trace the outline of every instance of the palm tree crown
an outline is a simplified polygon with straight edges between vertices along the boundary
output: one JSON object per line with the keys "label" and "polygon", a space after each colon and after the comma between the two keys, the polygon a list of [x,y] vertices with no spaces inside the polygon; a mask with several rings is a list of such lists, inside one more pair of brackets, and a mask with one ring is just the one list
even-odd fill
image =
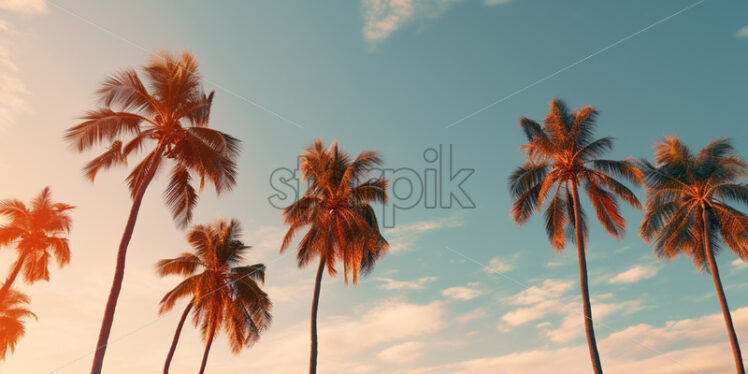
{"label": "palm tree crown", "polygon": [[25,333],[25,328],[23,319],[30,317],[37,317],[24,306],[29,303],[28,296],[11,289],[4,298],[0,299],[0,360],[4,360],[8,351],[13,352],[17,343]]}
{"label": "palm tree crown", "polygon": [[748,204],[748,185],[736,183],[740,179],[748,176],[748,165],[737,155],[728,139],[719,139],[707,145],[696,155],[692,155],[687,146],[677,138],[671,136],[656,144],[654,165],[645,160],[640,162],[647,184],[647,200],[646,213],[640,228],[640,235],[648,242],[654,241],[656,256],[663,258],[672,258],[681,253],[690,256],[698,269],[703,270],[708,266],[722,310],[738,374],[745,373],[740,347],[715,258],[720,246],[720,241],[742,259],[748,259],[748,216],[728,204],[732,202]]}
{"label": "palm tree crown", "polygon": [[[540,211],[545,200],[551,198],[545,213],[546,230],[554,249],[561,250],[565,246],[567,235],[573,238],[575,234],[572,184],[578,186],[583,183],[601,224],[614,237],[620,238],[625,230],[625,221],[620,213],[616,198],[620,198],[636,208],[642,208],[635,194],[614,177],[621,177],[638,186],[642,181],[642,173],[629,161],[606,160],[596,158],[613,147],[612,137],[592,139],[598,113],[594,108],[587,106],[578,111],[570,112],[562,101],[557,99],[552,101],[543,126],[530,119],[522,117],[519,122],[529,141],[520,147],[527,155],[527,159],[510,177],[510,190],[515,201],[511,213],[514,220],[521,225],[525,224],[535,211]],[[587,231],[584,212],[580,208],[579,223],[584,237]]]}
{"label": "palm tree crown", "polygon": [[386,203],[388,180],[384,178],[370,178],[371,168],[381,164],[381,159],[377,152],[363,152],[355,159],[342,152],[335,142],[325,149],[321,140],[317,140],[313,145],[306,148],[302,161],[301,168],[304,180],[309,183],[309,188],[301,198],[283,211],[283,221],[290,226],[281,248],[281,252],[286,251],[298,230],[309,229],[299,243],[297,258],[299,267],[303,267],[316,257],[325,261],[328,272],[333,277],[336,273],[335,266],[338,261],[342,262],[346,284],[350,276],[355,285],[359,274],[364,274],[372,269],[376,260],[386,252],[389,245],[380,233],[375,212],[370,204],[376,202]]}
{"label": "palm tree crown", "polygon": [[240,240],[241,230],[237,220],[219,222],[212,225],[197,225],[192,228],[187,237],[195,252],[185,253],[176,258],[160,260],[156,267],[160,276],[179,275],[187,278],[162,297],[160,313],[165,313],[172,309],[177,301],[183,298],[191,298],[193,307],[193,320],[196,326],[200,326],[204,339],[208,342],[213,339],[212,335],[222,326],[228,337],[232,350],[237,354],[242,348],[251,346],[269,326],[271,321],[271,303],[269,297],[256,282],[265,282],[265,268],[264,264],[242,265],[243,256],[249,248]]}
{"label": "palm tree crown", "polygon": [[10,220],[7,224],[0,226],[0,245],[14,244],[18,254],[18,258],[8,278],[0,291],[0,299],[7,292],[17,276],[21,271],[25,280],[30,283],[42,280],[49,280],[49,262],[53,256],[61,268],[69,262],[71,256],[68,239],[64,236],[69,233],[72,225],[72,219],[69,212],[75,207],[67,204],[53,202],[50,190],[47,186],[28,206],[19,200],[13,199],[0,202],[0,216],[5,216]]}
{"label": "palm tree crown", "polygon": [[737,155],[728,139],[719,139],[706,146],[696,155],[692,155],[686,145],[675,137],[669,137],[656,145],[654,165],[645,160],[641,160],[641,168],[644,173],[648,187],[646,214],[640,229],[640,234],[646,241],[654,241],[656,255],[670,259],[682,253],[691,257],[698,268],[702,270],[706,266],[707,256],[702,221],[705,215],[707,220],[706,234],[711,242],[710,246],[715,253],[719,248],[718,239],[742,259],[748,259],[748,217],[742,212],[730,206],[730,202],[748,204],[748,185],[736,183],[748,175],[748,165]]}
{"label": "palm tree crown", "polygon": [[[147,84],[143,82],[136,70],[128,69],[110,77],[98,91],[102,107],[88,112],[83,118],[84,122],[69,129],[66,134],[66,139],[73,143],[80,152],[103,143],[108,145],[108,149],[85,165],[84,173],[93,181],[99,171],[117,165],[126,165],[130,156],[145,148],[148,143],[156,142],[155,146],[133,169],[127,178],[131,193],[134,198],[139,187],[151,178],[161,166],[164,159],[173,160],[169,182],[164,197],[178,225],[183,228],[190,222],[199,192],[207,179],[213,183],[217,193],[231,189],[235,183],[236,171],[235,161],[239,152],[239,140],[222,132],[208,127],[210,111],[214,92],[206,95],[201,88],[197,62],[193,56],[186,52],[177,57],[163,52],[153,56],[149,64],[144,68]],[[199,187],[192,186],[199,180]]]}

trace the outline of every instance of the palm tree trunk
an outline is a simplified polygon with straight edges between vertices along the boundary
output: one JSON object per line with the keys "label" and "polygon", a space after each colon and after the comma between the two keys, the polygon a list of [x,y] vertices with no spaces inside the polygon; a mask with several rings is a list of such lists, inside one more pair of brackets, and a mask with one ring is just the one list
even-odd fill
{"label": "palm tree trunk", "polygon": [[321,257],[316,276],[313,300],[311,314],[311,342],[310,365],[309,374],[316,374],[318,348],[317,331],[317,317],[321,284],[323,273],[325,266],[325,258]]}
{"label": "palm tree trunk", "polygon": [[707,216],[708,212],[703,207],[702,220],[704,244],[710,270],[721,306],[723,315],[728,332],[735,362],[736,368],[738,374],[745,374],[744,366],[736,333],[721,281],[715,258],[710,246],[707,225]]}
{"label": "palm tree trunk", "polygon": [[[146,189],[155,175],[155,171],[158,165],[158,160],[151,166],[146,177],[138,188],[133,200],[127,223],[118,249],[115,272],[102,323],[92,366],[91,374],[101,374],[106,349],[113,322],[114,315],[124,276],[126,254],[128,246],[132,236],[137,217]],[[160,145],[153,151],[158,153],[156,157],[160,157]]]}
{"label": "palm tree trunk", "polygon": [[185,321],[193,305],[194,299],[189,302],[181,317],[176,330],[169,352],[168,352],[163,371],[164,374],[168,374],[171,361],[175,352],[180,335]]}
{"label": "palm tree trunk", "polygon": [[579,223],[580,212],[579,203],[579,198],[576,181],[572,180],[571,185],[573,196],[573,202],[575,225],[575,234],[577,243],[580,277],[580,283],[582,296],[585,328],[589,351],[594,371],[597,374],[602,374],[603,372],[595,338],[588,287],[585,240],[582,229]]}
{"label": "palm tree trunk", "polygon": [[4,298],[7,293],[19,274],[22,267],[28,254],[25,250],[20,255],[16,262],[12,271],[7,278],[3,285],[0,289],[0,299]]}
{"label": "palm tree trunk", "polygon": [[201,368],[200,369],[199,374],[203,374],[205,370],[209,353],[215,334],[215,327],[212,327],[210,331],[209,337],[207,343],[206,341],[206,346],[202,360]]}

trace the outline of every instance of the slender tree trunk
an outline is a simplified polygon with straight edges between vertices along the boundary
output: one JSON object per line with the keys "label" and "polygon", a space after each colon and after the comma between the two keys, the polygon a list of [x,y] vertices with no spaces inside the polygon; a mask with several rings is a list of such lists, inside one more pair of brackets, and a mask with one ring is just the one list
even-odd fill
{"label": "slender tree trunk", "polygon": [[745,374],[745,371],[739,344],[723,288],[720,277],[715,258],[710,246],[707,225],[707,217],[708,211],[702,207],[702,225],[705,249],[710,270],[717,293],[721,306],[723,315],[728,332],[735,362],[736,366],[736,370],[738,374]]}
{"label": "slender tree trunk", "polygon": [[573,195],[573,203],[575,223],[575,234],[577,243],[580,277],[580,282],[583,306],[585,328],[589,351],[594,373],[598,374],[602,374],[603,372],[595,338],[589,294],[586,263],[586,255],[585,240],[582,228],[579,223],[580,212],[579,203],[579,198],[576,181],[572,180],[571,184]]}
{"label": "slender tree trunk", "polygon": [[318,268],[316,276],[313,300],[311,314],[311,342],[310,365],[309,374],[316,374],[318,348],[317,329],[317,315],[319,303],[319,299],[321,286],[321,282],[325,266],[325,259],[322,257]]}
{"label": "slender tree trunk", "polygon": [[203,374],[205,370],[208,358],[209,353],[215,334],[215,329],[213,326],[210,331],[209,337],[207,343],[206,341],[206,346],[202,360],[201,368],[200,369],[199,374]]}
{"label": "slender tree trunk", "polygon": [[16,279],[23,265],[28,254],[25,250],[20,255],[15,264],[12,271],[7,278],[3,285],[0,289],[0,299],[3,299],[9,290]]}
{"label": "slender tree trunk", "polygon": [[126,254],[129,243],[132,236],[138,213],[146,190],[154,176],[158,165],[158,158],[161,152],[161,147],[159,144],[154,152],[157,152],[155,163],[149,169],[148,173],[142,183],[138,188],[133,200],[127,223],[118,249],[115,272],[102,323],[92,366],[91,374],[101,374],[106,349],[113,322],[114,315],[124,276]]}
{"label": "slender tree trunk", "polygon": [[193,305],[194,299],[189,302],[181,317],[176,330],[170,349],[167,355],[163,371],[164,374],[168,374],[171,361],[175,352],[177,345],[183,326],[188,315]]}

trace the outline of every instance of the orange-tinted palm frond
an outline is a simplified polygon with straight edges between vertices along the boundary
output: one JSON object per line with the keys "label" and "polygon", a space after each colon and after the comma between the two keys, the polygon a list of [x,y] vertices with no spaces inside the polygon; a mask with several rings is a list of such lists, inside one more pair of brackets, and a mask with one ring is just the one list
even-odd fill
{"label": "orange-tinted palm frond", "polygon": [[3,298],[0,298],[0,360],[5,360],[8,352],[13,353],[16,346],[25,333],[25,320],[29,318],[36,318],[36,315],[29,310],[27,306],[30,302],[26,295],[11,289]]}
{"label": "orange-tinted palm frond", "polygon": [[191,183],[191,177],[189,172],[183,165],[177,164],[173,168],[168,186],[164,194],[165,201],[170,208],[175,221],[180,228],[186,227],[188,223],[192,220],[193,210],[197,203],[198,195]]}
{"label": "orange-tinted palm frond", "polygon": [[[510,215],[518,225],[524,225],[534,213],[543,211],[546,198],[552,199],[545,208],[546,230],[553,247],[558,250],[562,249],[569,238],[576,239],[575,223],[578,218],[582,235],[586,237],[587,225],[581,203],[574,205],[572,189],[583,184],[597,213],[597,218],[611,235],[620,238],[626,225],[615,201],[619,198],[636,208],[641,208],[641,204],[633,192],[617,179],[621,178],[635,185],[643,184],[643,174],[631,160],[620,161],[599,159],[606,151],[612,150],[612,138],[608,137],[593,140],[598,114],[597,110],[589,106],[571,112],[563,101],[554,98],[542,126],[532,120],[522,117],[519,122],[529,141],[520,147],[527,155],[526,161],[509,176],[510,192],[514,201]],[[574,215],[575,205],[579,210],[579,218]]]}
{"label": "orange-tinted palm frond", "polygon": [[0,245],[13,245],[18,253],[18,258],[11,268],[19,267],[26,281],[31,282],[50,279],[48,267],[50,261],[54,256],[60,268],[69,263],[71,258],[71,253],[67,236],[70,232],[72,224],[71,210],[75,209],[72,205],[56,202],[52,198],[51,190],[47,186],[31,202],[28,207],[23,202],[13,199],[0,202],[0,215],[9,218],[9,222],[4,225],[0,226]]}
{"label": "orange-tinted palm frond", "polygon": [[118,140],[112,143],[108,150],[92,160],[84,166],[83,170],[85,175],[93,182],[99,170],[102,169],[106,170],[113,166],[126,164],[126,157],[123,152],[122,147],[122,142]]}
{"label": "orange-tinted palm frond", "polygon": [[304,180],[310,184],[304,196],[283,211],[283,220],[289,227],[280,250],[285,251],[299,231],[308,230],[298,244],[297,261],[300,267],[306,266],[313,258],[324,259],[329,274],[333,276],[337,273],[335,264],[342,263],[345,281],[351,280],[356,283],[359,275],[370,271],[377,259],[386,252],[387,244],[379,231],[378,223],[370,203],[387,203],[388,180],[384,178],[373,178],[373,171],[383,162],[377,152],[363,152],[353,159],[339,148],[335,141],[325,148],[323,142],[319,140],[307,147],[301,160],[301,169]]}
{"label": "orange-tinted palm frond", "polygon": [[[655,165],[643,160],[639,162],[647,184],[647,196],[646,213],[640,229],[640,235],[646,240],[655,242],[655,252],[661,256],[671,258],[681,253],[690,256],[699,270],[704,268],[707,255],[705,251],[707,239],[715,254],[723,243],[741,258],[746,258],[748,251],[745,243],[748,238],[748,217],[740,211],[730,206],[728,202],[748,204],[748,186],[736,182],[741,178],[748,176],[748,167],[736,153],[728,139],[719,139],[709,144],[694,156],[680,140],[671,136],[655,145]],[[708,226],[702,226],[704,217]]]}
{"label": "orange-tinted palm frond", "polygon": [[173,274],[188,277],[166,294],[161,301],[160,313],[164,313],[172,309],[179,299],[189,298],[193,306],[192,317],[195,326],[199,326],[204,340],[211,336],[213,332],[222,329],[226,332],[233,352],[237,353],[244,347],[251,346],[269,326],[271,319],[270,312],[272,305],[268,296],[256,282],[265,282],[265,268],[264,264],[243,265],[243,256],[250,247],[243,244],[241,240],[241,228],[237,220],[225,220],[207,225],[195,225],[186,236],[194,251],[172,259],[165,259],[158,262],[156,271],[162,276]]}
{"label": "orange-tinted palm frond", "polygon": [[116,112],[107,108],[103,108],[98,110],[90,111],[83,117],[84,122],[67,130],[65,138],[75,144],[79,151],[84,151],[104,141],[113,141],[120,137],[136,134],[140,131],[142,122],[148,121],[147,119],[137,114],[126,112]]}
{"label": "orange-tinted palm frond", "polygon": [[[207,94],[203,91],[197,62],[191,53],[171,54],[164,51],[153,55],[147,66],[143,67],[143,80],[136,70],[126,70],[107,79],[98,92],[101,107],[88,112],[83,118],[83,122],[67,130],[65,138],[81,152],[100,145],[109,146],[104,152],[85,166],[84,171],[87,177],[93,180],[99,171],[117,165],[126,165],[129,158],[145,148],[150,148],[145,158],[137,162],[126,179],[133,198],[140,187],[168,163],[172,165],[172,178],[165,193],[165,202],[171,210],[176,224],[182,228],[191,222],[193,209],[206,180],[212,182],[218,194],[232,189],[236,182],[236,160],[239,154],[239,140],[229,135],[208,127],[214,92]],[[199,181],[199,187],[184,181]]]}

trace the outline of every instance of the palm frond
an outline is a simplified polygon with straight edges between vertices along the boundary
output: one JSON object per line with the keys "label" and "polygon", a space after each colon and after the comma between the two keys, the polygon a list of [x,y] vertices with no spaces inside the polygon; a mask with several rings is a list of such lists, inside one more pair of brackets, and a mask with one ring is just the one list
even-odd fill
{"label": "palm frond", "polygon": [[142,122],[148,122],[148,119],[137,114],[126,112],[116,112],[107,108],[101,108],[101,109],[90,111],[82,118],[84,122],[67,130],[65,138],[76,145],[79,151],[84,151],[100,143],[105,140],[112,141],[123,135],[132,135],[140,132],[140,127]]}
{"label": "palm frond", "polygon": [[102,169],[106,170],[115,165],[126,165],[126,157],[122,150],[122,141],[116,140],[111,145],[108,150],[92,160],[84,166],[83,170],[86,177],[93,182],[99,170]]}

